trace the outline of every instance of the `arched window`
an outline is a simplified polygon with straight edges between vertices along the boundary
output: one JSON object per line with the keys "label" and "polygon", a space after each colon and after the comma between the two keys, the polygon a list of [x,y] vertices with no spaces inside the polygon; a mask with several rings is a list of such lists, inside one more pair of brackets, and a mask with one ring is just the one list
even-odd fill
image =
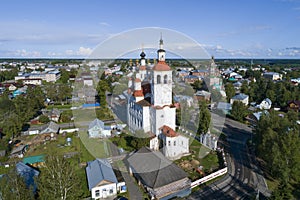
{"label": "arched window", "polygon": [[167,75],[164,75],[164,84],[167,84]]}
{"label": "arched window", "polygon": [[159,75],[157,75],[157,84],[160,84],[161,82],[161,76]]}

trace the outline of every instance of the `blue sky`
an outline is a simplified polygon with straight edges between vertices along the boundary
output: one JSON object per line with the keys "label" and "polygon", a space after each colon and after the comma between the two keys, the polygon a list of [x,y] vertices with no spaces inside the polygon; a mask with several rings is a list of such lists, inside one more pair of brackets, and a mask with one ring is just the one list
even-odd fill
{"label": "blue sky", "polygon": [[1,2],[0,15],[0,57],[87,57],[97,45],[113,35],[136,28],[149,27],[160,27],[179,31],[195,40],[217,58],[300,58],[300,0],[178,0],[126,1],[116,0],[112,1],[96,0],[80,0],[76,1],[48,0],[41,1],[35,0],[12,0]]}

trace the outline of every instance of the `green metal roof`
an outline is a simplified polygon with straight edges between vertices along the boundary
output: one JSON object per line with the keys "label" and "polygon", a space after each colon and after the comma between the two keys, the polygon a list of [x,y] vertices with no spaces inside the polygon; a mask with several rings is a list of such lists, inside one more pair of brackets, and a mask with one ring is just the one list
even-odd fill
{"label": "green metal roof", "polygon": [[32,164],[46,161],[44,160],[45,156],[43,153],[42,155],[41,155],[26,157],[23,158],[23,163],[25,164],[29,163],[27,164]]}

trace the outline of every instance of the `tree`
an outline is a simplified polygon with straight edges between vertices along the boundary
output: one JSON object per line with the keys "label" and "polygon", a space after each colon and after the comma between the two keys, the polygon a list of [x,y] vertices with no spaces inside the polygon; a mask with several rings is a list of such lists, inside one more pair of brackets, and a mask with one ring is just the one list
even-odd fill
{"label": "tree", "polygon": [[249,92],[248,86],[248,82],[247,81],[243,81],[242,83],[241,90],[240,88],[241,93],[248,94]]}
{"label": "tree", "polygon": [[283,183],[281,182],[278,187],[272,194],[271,199],[274,200],[287,200],[294,199],[292,194],[292,190],[291,185],[287,183]]}
{"label": "tree", "polygon": [[235,95],[235,91],[234,87],[232,83],[228,83],[225,85],[225,89],[227,102],[230,102],[230,99]]}
{"label": "tree", "polygon": [[200,134],[204,134],[208,132],[210,126],[211,120],[211,115],[209,111],[205,102],[206,101],[200,101],[199,106],[199,123],[197,133]]}
{"label": "tree", "polygon": [[135,149],[139,149],[145,146],[149,146],[150,142],[150,140],[149,135],[148,135],[142,130],[138,130],[135,132],[135,136],[137,137],[132,137],[130,141],[130,146],[131,146]]}
{"label": "tree", "polygon": [[239,101],[234,101],[232,107],[231,114],[234,119],[238,121],[242,122],[244,118],[248,113],[247,106],[246,108],[245,104]]}
{"label": "tree", "polygon": [[44,200],[53,199],[69,200],[75,199],[79,199],[81,194],[79,189],[80,185],[79,186],[80,181],[75,172],[74,168],[71,166],[69,161],[65,158],[61,156],[51,154],[46,157],[45,166],[41,169],[41,173],[38,181],[39,195],[40,199],[46,199]]}
{"label": "tree", "polygon": [[29,200],[34,199],[34,192],[32,187],[27,187],[24,178],[20,175],[18,173],[15,168],[3,176],[0,180],[0,199],[7,200],[5,199],[24,200],[24,199]]}
{"label": "tree", "polygon": [[61,113],[59,121],[65,123],[71,122],[72,120],[73,115],[71,111],[67,110],[65,111],[64,111]]}
{"label": "tree", "polygon": [[198,80],[195,81],[195,82],[191,84],[191,85],[195,91],[196,91],[200,90],[203,86],[203,85],[202,81]]}
{"label": "tree", "polygon": [[100,100],[100,104],[103,108],[104,107],[107,105],[106,98],[106,91],[109,91],[110,88],[108,84],[105,80],[101,80],[98,82],[97,89],[98,95]]}
{"label": "tree", "polygon": [[278,114],[274,111],[270,111],[270,114],[262,116],[259,120],[255,129],[255,138],[256,147],[258,154],[266,163],[267,169],[272,177],[277,179],[281,182],[278,188],[273,194],[272,199],[293,199],[292,195],[294,191],[293,192],[293,188],[297,188],[297,185],[293,186],[294,183],[299,183],[300,179],[300,145],[299,126],[295,124],[298,118],[293,112],[289,112],[284,118],[278,116]]}
{"label": "tree", "polygon": [[70,86],[66,84],[60,84],[59,86],[58,84],[57,91],[57,100],[61,102],[61,104],[64,104],[62,103],[68,99],[66,98],[69,98],[73,95],[71,94],[72,90]]}
{"label": "tree", "polygon": [[42,114],[39,118],[39,122],[46,124],[46,123],[50,122],[50,120],[47,116],[43,115]]}
{"label": "tree", "polygon": [[69,79],[69,74],[67,70],[65,69],[60,69],[61,76],[60,77],[59,82],[63,83],[64,84],[68,83]]}

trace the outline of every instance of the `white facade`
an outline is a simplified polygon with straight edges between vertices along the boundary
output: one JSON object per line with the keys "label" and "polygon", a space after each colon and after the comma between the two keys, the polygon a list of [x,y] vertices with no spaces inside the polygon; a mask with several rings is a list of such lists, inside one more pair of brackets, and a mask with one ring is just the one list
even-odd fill
{"label": "white facade", "polygon": [[42,84],[42,80],[40,79],[24,79],[22,80],[24,85],[41,85]]}
{"label": "white facade", "polygon": [[153,98],[152,99],[152,103],[154,106],[158,106],[171,105],[172,103],[172,71],[158,71],[154,70],[153,73],[152,78],[153,76],[152,85],[152,94]]}
{"label": "white facade", "polygon": [[176,112],[176,108],[174,107],[170,107],[166,106],[161,109],[156,109],[155,107],[151,107],[151,126],[151,130],[157,137],[160,133],[160,130],[159,130],[162,126],[166,125],[175,130]]}
{"label": "white facade", "polygon": [[58,71],[40,72],[32,71],[34,72],[28,73],[20,74],[17,76],[15,76],[15,81],[22,80],[37,79],[35,80],[39,79],[43,80],[47,82],[56,82],[60,77],[60,72]]}
{"label": "white facade", "polygon": [[13,91],[17,89],[18,88],[14,85],[12,83],[9,87],[9,91]]}
{"label": "white facade", "polygon": [[93,79],[91,78],[84,78],[83,80],[83,84],[87,86],[93,86]]}
{"label": "white facade", "polygon": [[260,109],[269,110],[270,109],[272,105],[272,101],[269,99],[268,98],[264,99],[260,104],[259,107]]}
{"label": "white facade", "polygon": [[103,185],[99,184],[99,186],[92,188],[91,193],[93,199],[107,198],[108,197],[117,195],[117,184],[115,183],[110,183],[112,184],[107,184]]}
{"label": "white facade", "polygon": [[242,102],[243,103],[247,106],[249,103],[249,96],[242,93],[241,93],[237,95],[236,95],[230,99],[230,104],[233,104],[233,102],[238,101]]}
{"label": "white facade", "polygon": [[46,73],[45,77],[45,81],[48,82],[57,82],[55,81],[59,80],[60,76],[60,72],[58,71],[51,71],[47,73]]}
{"label": "white facade", "polygon": [[180,158],[181,156],[189,153],[189,140],[188,138],[181,135],[178,135],[174,137],[169,137],[163,134],[162,133],[161,138],[165,146],[163,149],[163,154],[168,158],[172,160]]}

